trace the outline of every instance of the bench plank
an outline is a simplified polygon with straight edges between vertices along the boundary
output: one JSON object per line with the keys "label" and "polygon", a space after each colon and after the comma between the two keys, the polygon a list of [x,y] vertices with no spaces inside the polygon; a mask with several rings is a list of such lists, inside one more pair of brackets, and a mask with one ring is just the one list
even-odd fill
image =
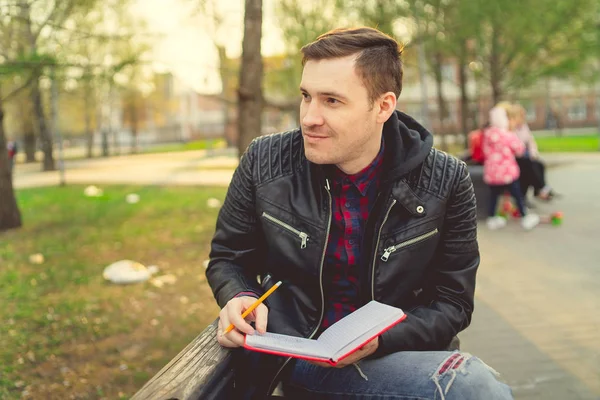
{"label": "bench plank", "polygon": [[217,326],[217,319],[152,378],[133,396],[131,400],[191,400],[206,399],[217,400],[230,398],[230,392],[233,380],[232,352],[219,346],[216,338]]}

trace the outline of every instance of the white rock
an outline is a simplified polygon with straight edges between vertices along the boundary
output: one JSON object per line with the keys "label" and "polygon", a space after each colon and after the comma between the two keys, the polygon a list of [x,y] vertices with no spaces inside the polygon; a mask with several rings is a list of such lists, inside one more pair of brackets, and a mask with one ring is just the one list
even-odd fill
{"label": "white rock", "polygon": [[126,195],[126,202],[129,204],[135,204],[139,202],[140,200],[140,196],[137,194],[133,193]]}
{"label": "white rock", "polygon": [[45,260],[44,255],[40,253],[35,253],[37,254],[31,254],[29,257],[29,259],[30,263],[35,264],[43,264]]}
{"label": "white rock", "polygon": [[207,201],[207,206],[210,208],[217,208],[221,206],[221,202],[219,199],[213,198],[209,198]]}
{"label": "white rock", "polygon": [[156,266],[146,267],[138,262],[130,260],[120,260],[106,267],[103,272],[103,277],[113,283],[122,284],[142,282],[147,280],[159,270]]}
{"label": "white rock", "polygon": [[99,197],[103,195],[103,190],[93,185],[89,185],[91,186],[87,186],[84,190],[84,195],[88,197]]}

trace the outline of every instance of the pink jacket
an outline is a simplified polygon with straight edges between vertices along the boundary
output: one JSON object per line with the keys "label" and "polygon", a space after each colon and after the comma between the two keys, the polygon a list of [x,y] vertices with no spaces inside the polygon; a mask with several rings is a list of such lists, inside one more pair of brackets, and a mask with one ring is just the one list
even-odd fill
{"label": "pink jacket", "polygon": [[514,156],[520,156],[525,152],[525,147],[522,141],[513,133],[507,130],[495,127],[491,127],[484,130],[482,145],[485,159],[484,164],[484,182],[490,185],[504,185],[512,183],[520,177],[520,171]]}

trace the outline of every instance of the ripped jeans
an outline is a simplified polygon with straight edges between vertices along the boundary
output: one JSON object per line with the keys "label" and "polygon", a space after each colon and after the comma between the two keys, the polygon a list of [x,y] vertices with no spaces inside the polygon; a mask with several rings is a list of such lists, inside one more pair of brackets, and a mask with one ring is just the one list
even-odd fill
{"label": "ripped jeans", "polygon": [[437,351],[439,352],[398,352],[376,359],[368,359],[340,369],[319,367],[302,360],[297,361],[288,381],[284,383],[284,391],[286,398],[308,399],[312,400],[323,399],[388,399],[475,400],[513,399],[510,387],[496,379],[497,373],[477,358],[463,352]]}

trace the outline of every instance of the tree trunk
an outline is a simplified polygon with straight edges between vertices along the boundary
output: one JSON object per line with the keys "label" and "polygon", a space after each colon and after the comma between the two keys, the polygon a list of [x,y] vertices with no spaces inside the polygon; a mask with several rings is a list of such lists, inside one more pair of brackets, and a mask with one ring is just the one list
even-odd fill
{"label": "tree trunk", "polygon": [[53,156],[53,143],[51,133],[48,127],[43,107],[43,102],[39,85],[39,76],[35,80],[32,84],[32,88],[31,92],[33,107],[34,118],[37,123],[42,151],[44,155],[43,164],[43,171],[51,171],[55,170],[55,164]]}
{"label": "tree trunk", "polygon": [[223,99],[222,103],[223,123],[223,135],[227,143],[228,147],[235,144],[232,135],[228,134],[228,128],[231,122],[230,109],[230,101],[233,102],[234,100],[230,98],[230,92],[229,88],[230,82],[230,72],[227,63],[228,62],[225,45],[216,45],[217,50],[219,57],[219,71],[222,84],[222,90],[221,95]]}
{"label": "tree trunk", "polygon": [[24,132],[23,138],[24,150],[26,158],[26,163],[32,163],[36,161],[35,155],[36,149],[36,143],[35,132],[32,130]]}
{"label": "tree trunk", "polygon": [[[51,133],[46,120],[44,112],[43,101],[39,84],[39,80],[41,76],[41,66],[37,66],[33,68],[32,73],[34,76],[30,93],[33,110],[34,119],[37,125],[42,150],[44,154],[43,165],[43,171],[49,171],[56,170],[53,155],[53,146]],[[30,13],[30,6],[25,0],[20,3],[21,9],[21,15],[23,19],[26,36],[29,42],[29,52],[33,55],[37,54],[37,40],[32,31]]]}
{"label": "tree trunk", "polygon": [[0,99],[0,231],[4,231],[22,226],[21,215],[15,197],[12,181],[12,175],[10,169],[8,155],[6,150],[7,144],[4,129],[4,114],[1,96]]}
{"label": "tree trunk", "polygon": [[445,120],[448,113],[446,107],[446,103],[443,94],[443,81],[442,68],[443,58],[442,53],[438,51],[435,55],[434,68],[434,72],[436,85],[438,108],[439,132],[441,136],[441,142],[440,149],[447,152],[448,148],[446,131],[444,128]]}
{"label": "tree trunk", "polygon": [[[460,116],[461,130],[463,137],[465,147],[468,147],[468,134],[470,130],[468,121],[471,114],[470,112],[468,95],[467,90],[467,50],[466,43],[463,42],[460,50],[458,62],[459,74],[458,73],[460,93]],[[472,125],[476,125],[475,120]]]}
{"label": "tree trunk", "polygon": [[493,101],[494,105],[501,101],[503,95],[501,85],[501,81],[499,45],[499,37],[500,33],[497,26],[493,26],[492,29],[491,45],[490,64],[490,81],[492,92]]}
{"label": "tree trunk", "polygon": [[18,117],[20,121],[20,128],[23,133],[22,139],[23,141],[23,148],[27,163],[32,163],[36,161],[35,152],[36,154],[36,143],[35,130],[31,106],[31,97],[26,90],[24,95],[20,95],[14,100],[18,105]]}
{"label": "tree trunk", "polygon": [[134,91],[131,95],[129,103],[131,124],[131,148],[130,150],[131,154],[136,154],[138,149],[137,150],[138,144],[138,128],[139,122],[137,104],[137,92]]}
{"label": "tree trunk", "polygon": [[238,93],[238,151],[240,157],[253,139],[261,134],[262,98],[262,90],[263,66],[261,52],[262,20],[262,0],[245,0],[244,33],[242,47],[242,61],[240,75],[240,85]]}
{"label": "tree trunk", "polygon": [[92,128],[92,96],[92,86],[89,78],[85,80],[86,85],[84,96],[85,127],[87,158],[93,158],[94,131]]}

